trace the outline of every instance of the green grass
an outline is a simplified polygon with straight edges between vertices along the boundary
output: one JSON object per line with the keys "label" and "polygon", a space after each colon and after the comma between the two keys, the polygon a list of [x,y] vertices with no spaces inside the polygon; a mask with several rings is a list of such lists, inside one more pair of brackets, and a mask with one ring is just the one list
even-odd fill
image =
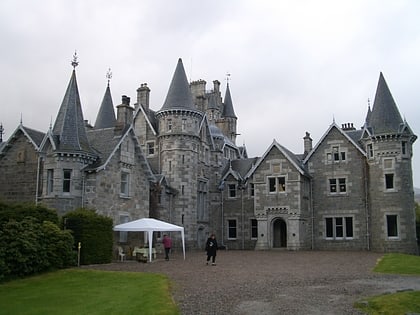
{"label": "green grass", "polygon": [[377,264],[374,269],[375,272],[397,274],[416,275],[420,275],[420,256],[409,255],[405,254],[385,254],[381,260]]}
{"label": "green grass", "polygon": [[[360,301],[356,302],[354,306],[367,314],[376,315],[376,314],[391,315],[414,313],[420,313],[420,291],[407,291],[393,294],[388,294],[367,298]],[[385,254],[378,262],[374,269],[375,272],[395,274],[412,275],[420,275],[420,256],[401,254]]]}
{"label": "green grass", "polygon": [[171,315],[180,314],[178,309],[171,297],[169,280],[166,276],[157,274],[121,272],[112,272],[72,269],[68,269],[5,283],[0,285],[0,314],[18,314],[23,315],[27,314],[36,315],[61,314],[59,315],[72,314],[144,314]]}

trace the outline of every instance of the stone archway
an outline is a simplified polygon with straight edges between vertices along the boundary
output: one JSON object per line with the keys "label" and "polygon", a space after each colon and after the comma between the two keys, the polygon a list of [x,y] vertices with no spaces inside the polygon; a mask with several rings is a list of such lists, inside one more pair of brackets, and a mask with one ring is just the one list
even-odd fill
{"label": "stone archway", "polygon": [[273,221],[273,248],[286,248],[287,246],[287,227],[286,222],[282,219],[278,218]]}

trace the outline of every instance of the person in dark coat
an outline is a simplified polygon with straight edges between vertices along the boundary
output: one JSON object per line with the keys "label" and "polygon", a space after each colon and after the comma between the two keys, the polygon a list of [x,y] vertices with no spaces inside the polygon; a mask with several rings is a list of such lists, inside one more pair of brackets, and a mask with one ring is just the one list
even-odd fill
{"label": "person in dark coat", "polygon": [[162,241],[165,251],[165,260],[169,261],[169,254],[171,250],[172,245],[172,241],[170,237],[169,236],[165,234]]}
{"label": "person in dark coat", "polygon": [[211,257],[212,259],[212,265],[215,266],[216,264],[215,262],[217,250],[218,250],[218,245],[214,234],[210,234],[212,235],[207,239],[206,245],[207,257],[207,266],[209,263]]}

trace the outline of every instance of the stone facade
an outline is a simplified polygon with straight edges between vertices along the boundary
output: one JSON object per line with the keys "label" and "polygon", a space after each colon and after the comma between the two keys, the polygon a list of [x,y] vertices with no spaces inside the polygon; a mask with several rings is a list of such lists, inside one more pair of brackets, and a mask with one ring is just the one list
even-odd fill
{"label": "stone facade", "polygon": [[[351,124],[337,125],[334,121],[314,148],[308,132],[304,137],[302,154],[294,154],[274,140],[261,157],[249,157],[245,147],[236,146],[237,124],[229,84],[222,99],[219,81],[215,80],[211,90],[207,90],[205,80],[188,83],[182,63],[179,59],[165,102],[157,112],[150,108],[150,88],[144,82],[137,90],[137,102],[131,107],[129,97],[123,96],[115,118],[109,83],[94,128],[83,121],[74,70],[54,126],[34,145],[27,142],[28,134],[19,129],[0,149],[0,171],[8,176],[19,174],[10,181],[0,181],[0,199],[8,201],[35,200],[54,207],[60,215],[80,206],[94,208],[97,212],[110,217],[118,224],[145,217],[152,217],[185,227],[186,248],[202,248],[211,232],[216,234],[220,245],[230,249],[347,250],[367,250],[417,253],[411,161],[413,144],[417,138],[401,117],[381,73],[373,110],[369,109],[363,129],[357,130]],[[129,248],[145,240],[141,233],[115,233],[116,242]],[[174,235],[174,247],[181,241]]]}

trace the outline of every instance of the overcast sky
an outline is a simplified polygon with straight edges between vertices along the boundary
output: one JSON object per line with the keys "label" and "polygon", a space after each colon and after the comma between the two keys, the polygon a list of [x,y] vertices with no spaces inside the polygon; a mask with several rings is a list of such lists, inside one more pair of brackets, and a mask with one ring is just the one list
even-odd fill
{"label": "overcast sky", "polygon": [[[135,102],[137,88],[146,81],[151,90],[151,109],[159,110],[163,104],[178,58],[182,58],[189,80],[207,80],[207,89],[212,89],[212,81],[216,79],[222,83],[222,96],[226,87],[226,74],[230,73],[230,87],[235,111],[238,118],[238,145],[245,144],[250,156],[261,156],[274,139],[295,153],[302,153],[305,131],[310,133],[315,145],[335,119],[336,124],[353,123],[358,129],[363,125],[368,106],[368,98],[372,105],[380,71],[382,71],[402,116],[406,118],[415,134],[420,135],[420,1],[263,1],[214,0],[210,1],[146,1],[74,0],[70,1],[48,0],[39,1],[1,0],[0,5],[0,89],[1,103],[0,120],[5,130],[5,141],[23,119],[23,125],[45,132],[55,119],[71,75],[71,59],[76,49],[80,63],[76,70],[84,117],[93,124],[106,88],[108,67],[112,69],[111,91],[115,105],[121,104],[121,95],[127,95]],[[415,143],[413,163],[415,187],[420,187],[420,139]]]}

